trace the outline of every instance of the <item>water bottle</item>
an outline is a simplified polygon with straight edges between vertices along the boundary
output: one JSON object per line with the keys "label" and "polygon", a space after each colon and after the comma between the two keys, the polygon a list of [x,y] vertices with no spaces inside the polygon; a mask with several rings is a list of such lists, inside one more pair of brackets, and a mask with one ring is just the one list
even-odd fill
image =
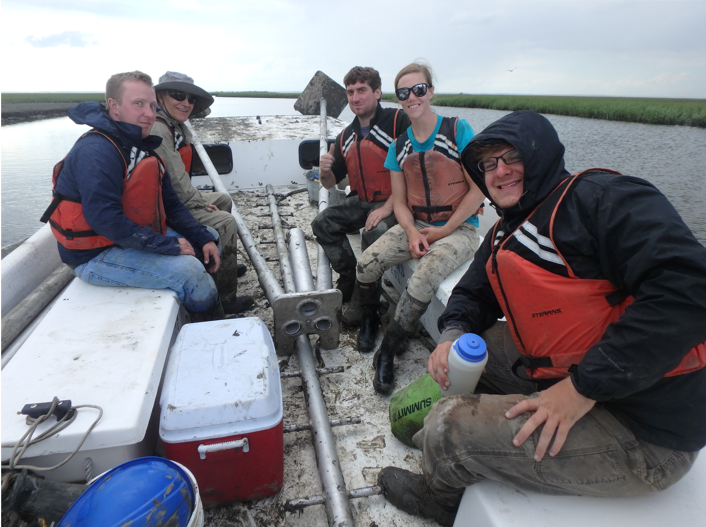
{"label": "water bottle", "polygon": [[447,391],[441,391],[442,395],[449,396],[473,393],[487,361],[486,343],[479,335],[468,333],[463,335],[453,343],[448,358],[448,377],[450,385]]}

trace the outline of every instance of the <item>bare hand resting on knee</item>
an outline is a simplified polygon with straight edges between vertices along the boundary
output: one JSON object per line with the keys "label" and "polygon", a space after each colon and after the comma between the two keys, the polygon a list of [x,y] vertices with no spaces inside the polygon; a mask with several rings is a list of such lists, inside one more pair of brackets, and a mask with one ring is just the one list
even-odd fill
{"label": "bare hand resting on knee", "polygon": [[513,445],[519,448],[540,425],[544,424],[535,452],[534,461],[541,461],[545,454],[555,433],[556,435],[549,451],[550,456],[556,456],[563,446],[570,430],[577,421],[587,413],[595,406],[595,401],[585,397],[576,390],[570,378],[566,378],[548,389],[540,392],[537,398],[527,399],[519,403],[506,412],[506,418],[511,419],[525,412],[532,411],[534,413],[521,429],[513,440]]}

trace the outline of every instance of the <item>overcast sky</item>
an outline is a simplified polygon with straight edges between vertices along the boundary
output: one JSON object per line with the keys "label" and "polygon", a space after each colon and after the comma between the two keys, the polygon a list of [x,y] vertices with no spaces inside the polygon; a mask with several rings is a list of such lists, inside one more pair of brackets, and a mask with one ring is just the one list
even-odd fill
{"label": "overcast sky", "polygon": [[318,69],[340,82],[352,65],[374,66],[382,73],[383,91],[391,91],[396,71],[418,58],[425,58],[435,70],[437,92],[585,95],[706,98],[706,0],[632,1],[610,0],[328,0],[2,0],[0,19],[2,46],[2,91],[103,91],[107,79],[112,73],[140,69],[156,79],[167,70],[185,72],[206,90],[236,90],[302,91]]}

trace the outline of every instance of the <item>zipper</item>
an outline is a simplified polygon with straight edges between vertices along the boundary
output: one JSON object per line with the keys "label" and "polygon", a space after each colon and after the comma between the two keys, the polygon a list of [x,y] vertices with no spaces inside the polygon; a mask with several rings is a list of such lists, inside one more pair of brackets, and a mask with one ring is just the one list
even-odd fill
{"label": "zipper", "polygon": [[360,146],[363,139],[359,134],[356,138],[356,147],[358,159],[360,179],[362,184],[366,202],[368,201],[367,188],[366,189],[365,179],[363,171],[363,167],[361,155],[361,150]]}
{"label": "zipper", "polygon": [[[419,152],[419,160],[422,177],[423,182],[425,190],[425,197],[428,209],[431,209],[431,192],[425,165],[425,152]],[[428,212],[428,221],[431,222],[432,220],[432,212]]]}

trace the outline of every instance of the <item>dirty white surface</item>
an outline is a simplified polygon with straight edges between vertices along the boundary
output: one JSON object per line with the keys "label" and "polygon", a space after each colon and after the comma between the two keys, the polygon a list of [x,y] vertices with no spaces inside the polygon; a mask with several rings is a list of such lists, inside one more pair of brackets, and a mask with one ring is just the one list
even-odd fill
{"label": "dirty white surface", "polygon": [[[312,340],[319,367],[345,366],[346,372],[322,376],[320,380],[330,418],[361,417],[362,424],[332,428],[343,473],[348,490],[376,484],[377,474],[384,467],[394,465],[420,473],[421,452],[399,442],[391,433],[388,412],[390,396],[383,397],[375,393],[372,384],[372,353],[364,355],[356,350],[357,330],[343,327],[339,349],[329,351],[319,350],[314,336]],[[235,504],[206,511],[206,527],[253,526],[328,526],[328,521],[323,505],[312,506],[295,513],[284,512],[284,505],[288,500],[323,494],[310,431],[284,434],[284,484],[280,493],[265,500]],[[388,503],[382,496],[351,500],[352,512],[356,525],[377,527],[400,526],[431,526],[437,523],[408,515]],[[307,192],[302,192],[286,199],[280,213],[294,213],[293,217],[284,215],[283,220],[291,225],[303,229],[307,236],[311,268],[315,273],[317,251],[310,225],[318,209],[309,204]],[[240,192],[233,195],[236,205],[256,240],[274,240],[272,230],[259,230],[258,225],[271,226],[270,217],[256,217],[268,212],[268,208],[255,205],[266,202],[265,193]],[[401,388],[425,374],[429,350],[421,340],[409,339],[406,352],[398,361],[396,367],[396,388]],[[257,280],[257,276],[241,247],[240,261],[248,265],[248,272],[239,280],[239,294],[251,294],[257,305],[242,316],[258,316],[272,329],[272,312]],[[307,423],[308,417],[301,381],[297,378],[282,379],[282,387],[285,425]],[[280,358],[280,368],[283,372],[299,370],[296,355]],[[260,244],[259,249],[264,258],[276,256],[275,244]],[[282,277],[277,262],[269,262],[270,267],[277,277]],[[277,187],[276,192],[283,194],[299,187]]]}
{"label": "dirty white surface", "polygon": [[[320,134],[320,116],[315,116],[289,115],[285,116],[233,117],[220,117],[204,119],[194,119],[192,123],[202,143],[218,143],[236,141],[258,141],[288,139],[294,139],[300,141],[304,138],[318,138]],[[333,138],[345,128],[346,123],[328,116],[327,121],[328,137]]]}

